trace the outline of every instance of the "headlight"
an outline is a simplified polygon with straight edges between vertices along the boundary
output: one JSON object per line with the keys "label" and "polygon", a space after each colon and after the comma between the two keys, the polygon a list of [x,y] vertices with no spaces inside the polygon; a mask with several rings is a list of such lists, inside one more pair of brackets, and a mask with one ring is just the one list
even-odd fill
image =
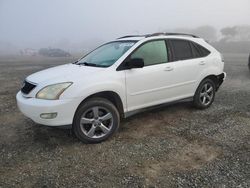
{"label": "headlight", "polygon": [[59,99],[60,95],[70,86],[72,85],[72,82],[66,82],[64,83],[60,83],[47,86],[42,89],[36,94],[36,98],[42,99],[53,100]]}

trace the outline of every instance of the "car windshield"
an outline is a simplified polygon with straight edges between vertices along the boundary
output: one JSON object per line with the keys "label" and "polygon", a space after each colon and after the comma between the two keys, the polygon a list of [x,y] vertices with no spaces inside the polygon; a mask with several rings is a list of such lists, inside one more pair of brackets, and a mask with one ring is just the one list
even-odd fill
{"label": "car windshield", "polygon": [[111,42],[103,45],[93,51],[85,56],[83,58],[76,62],[76,64],[80,65],[82,64],[86,66],[104,67],[108,67],[112,65],[126,52],[137,42],[135,41],[114,41],[116,42]]}

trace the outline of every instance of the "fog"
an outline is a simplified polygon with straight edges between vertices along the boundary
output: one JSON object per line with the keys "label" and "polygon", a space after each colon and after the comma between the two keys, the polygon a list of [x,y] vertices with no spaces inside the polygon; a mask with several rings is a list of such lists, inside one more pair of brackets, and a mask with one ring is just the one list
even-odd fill
{"label": "fog", "polygon": [[106,1],[91,0],[0,0],[0,49],[9,50],[27,48],[54,47],[60,47],[70,51],[75,50],[84,50],[84,48],[90,48],[94,45],[128,34],[141,34],[159,32],[176,31],[178,27],[190,31],[194,28],[202,26],[212,26],[217,32],[224,27],[238,26],[242,26],[250,24],[250,0],[239,0],[235,1],[231,0],[175,0],[104,0]]}

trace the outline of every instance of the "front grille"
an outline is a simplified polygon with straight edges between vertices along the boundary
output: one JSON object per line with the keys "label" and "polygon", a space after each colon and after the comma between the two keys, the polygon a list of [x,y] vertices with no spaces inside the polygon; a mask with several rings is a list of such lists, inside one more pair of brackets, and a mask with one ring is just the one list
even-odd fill
{"label": "front grille", "polygon": [[23,84],[23,88],[22,86],[21,91],[22,93],[27,95],[28,94],[36,87],[36,85],[26,81],[26,79]]}

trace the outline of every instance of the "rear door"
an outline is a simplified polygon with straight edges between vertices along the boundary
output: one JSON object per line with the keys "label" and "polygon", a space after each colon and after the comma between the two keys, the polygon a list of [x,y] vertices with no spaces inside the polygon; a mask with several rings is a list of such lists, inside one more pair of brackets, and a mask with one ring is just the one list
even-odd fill
{"label": "rear door", "polygon": [[206,63],[204,58],[200,57],[199,53],[194,47],[192,42],[188,40],[180,39],[167,39],[168,43],[170,47],[170,49],[172,53],[171,62],[173,65],[175,73],[176,91],[177,98],[184,98],[193,96],[195,92],[200,73],[206,67]]}

